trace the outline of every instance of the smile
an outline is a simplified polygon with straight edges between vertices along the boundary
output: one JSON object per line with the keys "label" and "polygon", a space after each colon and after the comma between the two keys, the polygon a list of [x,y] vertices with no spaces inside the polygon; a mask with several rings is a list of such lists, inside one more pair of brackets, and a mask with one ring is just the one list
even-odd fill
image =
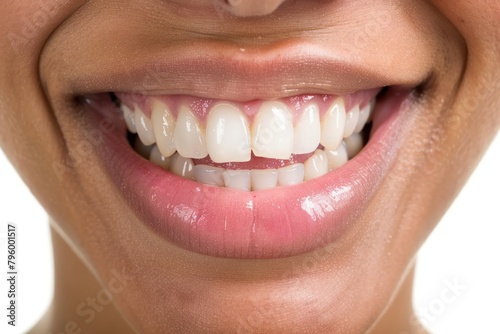
{"label": "smile", "polygon": [[368,90],[341,97],[325,95],[305,95],[270,101],[254,101],[250,103],[240,103],[183,97],[150,97],[127,94],[116,94],[120,102],[120,107],[136,152],[156,165],[164,168],[176,175],[205,184],[248,191],[255,191],[294,185],[320,177],[342,166],[359,153],[365,144],[368,136],[369,123],[375,104],[375,96],[379,90]]}
{"label": "smile", "polygon": [[86,96],[84,100],[96,128],[105,119],[112,119],[116,126],[106,138],[106,144],[100,152],[110,175],[137,217],[159,235],[185,249],[212,256],[234,258],[271,258],[292,256],[332,243],[353,227],[395,158],[400,115],[412,95],[412,90],[394,87],[363,90],[343,96],[331,95],[303,95],[265,101],[239,102],[171,95],[155,96],[119,92]]}
{"label": "smile", "polygon": [[[153,54],[131,69],[118,61],[107,73],[101,73],[93,66],[66,79],[67,96],[77,100],[72,112],[64,112],[64,105],[55,109],[64,132],[85,136],[102,131],[103,141],[92,151],[109,185],[121,199],[122,211],[137,228],[144,228],[180,249],[215,257],[249,259],[284,258],[309,252],[322,247],[335,245],[366,222],[365,214],[398,157],[400,143],[404,142],[421,93],[428,76],[428,69],[420,67],[411,76],[405,71],[391,73],[391,77],[368,62],[354,62],[311,45],[291,44],[276,49],[247,51],[237,55],[225,45],[218,47],[201,43],[195,49],[203,48],[206,52],[189,52],[194,46],[182,46],[182,57],[169,56],[170,49],[160,54]],[[80,110],[82,126],[74,127],[74,109]],[[110,131],[103,131],[103,123],[113,124]],[[278,51],[287,57],[277,59],[275,55]]]}

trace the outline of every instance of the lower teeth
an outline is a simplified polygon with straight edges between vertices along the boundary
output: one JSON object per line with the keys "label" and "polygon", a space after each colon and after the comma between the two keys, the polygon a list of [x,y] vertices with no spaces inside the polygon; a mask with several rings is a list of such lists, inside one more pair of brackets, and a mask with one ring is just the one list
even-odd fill
{"label": "lower teeth", "polygon": [[208,185],[251,191],[270,189],[280,186],[290,186],[320,177],[344,165],[362,150],[366,143],[364,132],[358,132],[344,139],[338,149],[334,151],[323,149],[317,149],[312,156],[303,163],[293,163],[277,169],[226,169],[203,164],[195,165],[193,159],[183,157],[177,153],[167,158],[162,156],[157,145],[145,146],[135,134],[134,150],[144,158],[149,159],[152,163],[169,171],[178,176]]}

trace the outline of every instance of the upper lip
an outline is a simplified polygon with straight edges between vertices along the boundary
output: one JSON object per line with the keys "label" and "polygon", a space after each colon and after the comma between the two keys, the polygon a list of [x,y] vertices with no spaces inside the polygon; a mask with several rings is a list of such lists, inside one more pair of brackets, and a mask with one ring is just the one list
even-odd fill
{"label": "upper lip", "polygon": [[304,94],[327,94],[344,95],[361,90],[395,85],[416,86],[425,80],[428,75],[425,70],[418,73],[414,70],[410,76],[404,71],[388,71],[386,66],[378,66],[368,60],[350,57],[341,51],[335,52],[318,45],[304,41],[288,41],[269,47],[252,47],[240,48],[220,42],[203,40],[178,45],[174,48],[161,49],[137,55],[127,55],[128,60],[117,62],[103,57],[87,63],[83,70],[69,73],[62,81],[66,83],[65,90],[71,96],[105,92],[135,92],[148,95],[193,95],[199,97],[237,101],[266,100]]}

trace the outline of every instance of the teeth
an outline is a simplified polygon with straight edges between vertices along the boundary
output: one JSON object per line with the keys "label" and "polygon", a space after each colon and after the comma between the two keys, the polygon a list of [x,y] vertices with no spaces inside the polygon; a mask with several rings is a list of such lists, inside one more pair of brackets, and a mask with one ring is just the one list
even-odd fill
{"label": "teeth", "polygon": [[278,182],[280,186],[289,186],[299,184],[303,182],[305,173],[304,165],[300,163],[296,164],[282,168],[278,169]]}
{"label": "teeth", "polygon": [[194,176],[196,181],[202,183],[206,184],[220,187],[224,187],[225,183],[224,182],[223,175],[224,169],[222,168],[214,167],[206,165],[196,165],[194,168]]}
{"label": "teeth", "polygon": [[350,137],[354,132],[359,119],[360,113],[359,105],[358,105],[354,107],[347,113],[346,118],[346,123],[344,133],[344,138]]}
{"label": "teeth", "polygon": [[149,146],[144,145],[144,144],[138,137],[135,139],[134,146],[134,150],[141,156],[146,159],[149,159],[151,152],[153,148],[153,145]]}
{"label": "teeth", "polygon": [[172,156],[176,152],[176,147],[174,139],[174,134],[176,126],[176,122],[173,116],[166,105],[158,101],[155,101],[152,108],[152,116],[151,118],[155,137],[159,150],[163,156],[168,157]]}
{"label": "teeth", "polygon": [[150,119],[145,116],[142,110],[138,107],[136,107],[134,112],[135,114],[135,123],[137,130],[138,135],[144,145],[148,146],[154,144],[155,140],[152,123]]}
{"label": "teeth", "polygon": [[174,174],[182,177],[187,179],[191,179],[194,180],[194,164],[192,160],[193,159],[183,157],[177,153],[172,156],[172,157],[170,161],[170,171]]}
{"label": "teeth", "polygon": [[359,115],[358,121],[354,131],[354,133],[358,133],[362,131],[366,124],[370,115],[370,110],[371,106],[370,103],[369,103],[360,110]]}
{"label": "teeth", "polygon": [[223,176],[225,187],[229,188],[238,189],[246,191],[250,191],[251,185],[251,178],[249,170],[227,170],[223,172]]}
{"label": "teeth", "polygon": [[286,105],[280,102],[273,101],[269,102],[264,102],[254,120],[252,130],[252,146],[255,156],[276,159],[288,159],[292,153],[294,138],[293,123],[292,116]]}
{"label": "teeth", "polygon": [[348,160],[348,154],[346,148],[345,142],[342,142],[339,146],[337,150],[333,151],[325,151],[326,155],[327,153],[329,171],[335,170],[336,169],[344,165]]}
{"label": "teeth", "polygon": [[305,169],[305,175],[304,179],[305,181],[317,178],[324,175],[328,173],[328,160],[327,156],[325,152],[321,150],[317,150],[313,156],[306,161],[304,165]]}
{"label": "teeth", "polygon": [[137,133],[137,129],[135,123],[135,116],[133,111],[128,107],[124,104],[122,104],[120,108],[123,114],[125,122],[129,132],[133,133]]}
{"label": "teeth", "polygon": [[216,163],[237,162],[246,162],[251,160],[251,137],[248,122],[245,116],[235,106],[228,104],[218,104],[213,108],[208,117],[206,129],[207,129],[207,140],[206,138],[207,149],[211,159]]}
{"label": "teeth", "polygon": [[168,169],[170,164],[170,158],[163,156],[160,151],[157,145],[155,145],[151,151],[149,159],[152,163],[165,169]]}
{"label": "teeth", "polygon": [[322,120],[321,129],[321,144],[327,149],[332,150],[336,150],[342,141],[345,130],[346,118],[345,103],[343,98],[338,98],[332,105],[324,116]]}
{"label": "teeth", "polygon": [[319,112],[319,107],[315,104],[311,104],[305,108],[299,120],[294,127],[294,137],[293,154],[305,154],[313,152],[316,150],[320,143],[321,135],[321,128]]}
{"label": "teeth", "polygon": [[[311,102],[303,108],[300,116],[294,124],[291,111],[284,103],[277,101],[262,102],[250,130],[248,119],[238,106],[231,103],[217,102],[208,115],[205,128],[200,122],[187,104],[181,105],[178,111],[177,121],[166,104],[156,99],[152,101],[151,121],[145,114],[141,108],[136,106],[133,111],[123,103],[120,107],[129,131],[138,134],[133,145],[136,152],[156,165],[169,170],[176,175],[205,184],[249,191],[270,189],[279,186],[290,186],[320,177],[342,166],[359,153],[364,146],[364,138],[361,132],[372,116],[375,105],[375,99],[360,109],[359,104],[346,113],[344,97],[335,99],[321,120],[318,104]],[[206,165],[195,165],[193,159],[202,159],[210,155],[210,159],[216,163],[249,162],[252,158],[252,149],[255,156],[265,158],[287,160],[294,154],[300,159],[300,155],[315,152],[305,163],[298,163],[278,169],[232,170]]]}
{"label": "teeth", "polygon": [[357,133],[345,139],[346,148],[349,160],[350,159],[351,159],[357,155],[362,149],[364,145],[364,143],[363,136],[359,133]]}
{"label": "teeth", "polygon": [[182,106],[180,109],[174,134],[175,145],[179,154],[186,158],[201,159],[207,157],[208,154],[205,141],[205,132],[201,125],[191,111],[187,106]]}
{"label": "teeth", "polygon": [[266,169],[264,170],[251,170],[251,176],[252,190],[263,190],[273,188],[278,185],[278,171],[275,169]]}

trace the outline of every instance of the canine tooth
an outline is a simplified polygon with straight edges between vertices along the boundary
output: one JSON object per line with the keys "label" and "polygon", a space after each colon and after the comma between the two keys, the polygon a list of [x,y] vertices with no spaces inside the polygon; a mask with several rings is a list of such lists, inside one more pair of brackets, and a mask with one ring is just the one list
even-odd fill
{"label": "canine tooth", "polygon": [[336,151],[328,150],[324,152],[327,154],[328,162],[328,166],[330,171],[334,170],[344,165],[348,160],[348,156],[346,148],[345,142],[342,142],[339,146]]}
{"label": "canine tooth", "polygon": [[337,149],[341,142],[345,131],[346,115],[344,98],[340,97],[335,101],[327,112],[323,117],[321,127],[321,143],[326,149],[333,150]]}
{"label": "canine tooth", "polygon": [[305,169],[303,164],[299,163],[278,169],[278,184],[281,186],[287,186],[299,184],[304,181]]}
{"label": "canine tooth", "polygon": [[176,121],[166,105],[159,101],[154,101],[152,108],[152,115],[151,119],[153,126],[154,133],[159,150],[164,157],[170,157],[175,153],[176,149],[174,138],[174,134],[176,125]]}
{"label": "canine tooth", "polygon": [[200,159],[205,158],[208,154],[206,146],[206,141],[205,132],[195,116],[187,106],[182,106],[180,109],[178,114],[174,136],[175,145],[178,153],[185,158],[189,158]]}
{"label": "canine tooth", "polygon": [[363,136],[359,133],[352,135],[344,140],[345,142],[348,158],[351,159],[357,155],[362,149],[364,145],[364,143]]}
{"label": "canine tooth", "polygon": [[192,160],[193,159],[183,157],[177,153],[172,156],[170,163],[170,171],[174,174],[182,177],[188,179],[194,180],[194,164]]}
{"label": "canine tooth", "polygon": [[224,183],[223,174],[224,170],[225,169],[206,165],[195,165],[194,168],[194,177],[197,182],[220,187],[224,187]]}
{"label": "canine tooth", "polygon": [[250,170],[227,170],[223,172],[223,176],[225,187],[229,188],[238,189],[246,191],[250,191],[251,187],[251,181]]}
{"label": "canine tooth", "polygon": [[149,159],[151,152],[153,148],[153,145],[146,146],[137,136],[135,139],[134,146],[134,150],[141,156],[146,159]]}
{"label": "canine tooth", "polygon": [[358,133],[361,132],[367,123],[369,115],[370,115],[370,103],[369,103],[360,109],[358,121],[354,131],[354,133]]}
{"label": "canine tooth", "polygon": [[259,157],[279,159],[288,159],[292,153],[294,137],[293,122],[292,116],[287,106],[282,103],[274,101],[264,102],[254,120],[252,130],[252,146],[254,154]]}
{"label": "canine tooth", "polygon": [[246,162],[251,160],[251,139],[249,126],[246,117],[242,114],[238,108],[232,105],[223,103],[216,105],[211,111],[207,119],[206,134],[206,146],[211,159],[216,163],[235,162]]}
{"label": "canine tooth", "polygon": [[154,145],[153,149],[151,151],[149,159],[152,163],[165,169],[168,169],[170,164],[170,158],[163,156],[160,151],[158,146]]}
{"label": "canine tooth", "polygon": [[355,105],[346,115],[346,123],[344,131],[344,136],[342,137],[346,138],[350,136],[354,133],[360,114],[360,110],[359,105]]}
{"label": "canine tooth", "polygon": [[135,124],[137,129],[137,133],[142,142],[147,146],[151,145],[155,143],[155,139],[152,124],[150,119],[146,116],[144,114],[140,107],[136,107],[134,112],[135,114]]}
{"label": "canine tooth", "polygon": [[262,170],[251,170],[251,181],[253,190],[263,190],[273,188],[278,185],[278,171],[275,169],[264,169]]}
{"label": "canine tooth", "polygon": [[121,104],[120,108],[123,114],[125,122],[129,132],[133,133],[137,133],[137,129],[135,123],[135,116],[133,111],[127,106],[123,104]]}
{"label": "canine tooth", "polygon": [[305,175],[304,180],[309,180],[317,178],[324,175],[328,173],[328,160],[327,156],[325,152],[321,150],[317,150],[313,156],[306,161],[304,165],[305,169]]}
{"label": "canine tooth", "polygon": [[315,104],[309,104],[304,110],[299,120],[295,125],[294,130],[294,137],[293,154],[304,154],[313,152],[319,147],[321,136],[321,128],[319,112],[319,107]]}

